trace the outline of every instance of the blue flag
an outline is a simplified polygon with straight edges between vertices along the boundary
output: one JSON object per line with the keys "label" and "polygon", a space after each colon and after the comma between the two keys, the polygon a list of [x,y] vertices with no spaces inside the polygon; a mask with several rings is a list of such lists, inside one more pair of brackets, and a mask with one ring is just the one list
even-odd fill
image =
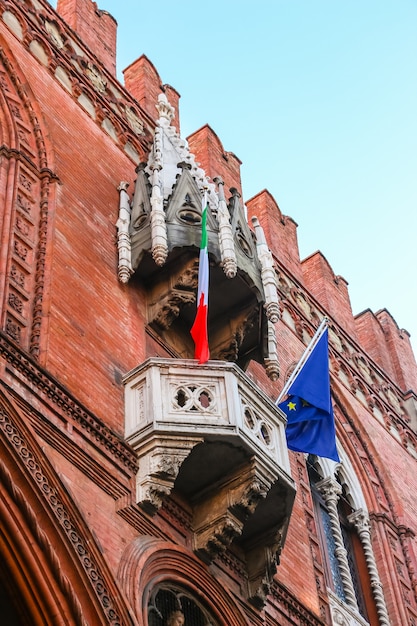
{"label": "blue flag", "polygon": [[277,404],[287,416],[286,436],[288,448],[295,451],[308,453],[339,461],[336,445],[335,427],[333,411],[331,400],[328,349],[328,332],[326,328],[288,390],[288,396],[286,400]]}

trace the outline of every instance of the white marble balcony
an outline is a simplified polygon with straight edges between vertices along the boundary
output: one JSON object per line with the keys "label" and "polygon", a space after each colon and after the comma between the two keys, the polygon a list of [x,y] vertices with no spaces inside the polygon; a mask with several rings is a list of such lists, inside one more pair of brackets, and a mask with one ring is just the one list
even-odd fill
{"label": "white marble balcony", "polygon": [[248,582],[248,598],[258,605],[262,605],[283,545],[295,494],[295,487],[291,476],[285,437],[285,416],[265,394],[233,363],[213,360],[201,366],[194,360],[151,358],[125,376],[125,438],[137,452],[139,465],[136,481],[136,504],[153,516],[169,496],[177,494],[192,513],[193,545],[195,553],[208,562],[229,547],[242,555],[247,564]]}

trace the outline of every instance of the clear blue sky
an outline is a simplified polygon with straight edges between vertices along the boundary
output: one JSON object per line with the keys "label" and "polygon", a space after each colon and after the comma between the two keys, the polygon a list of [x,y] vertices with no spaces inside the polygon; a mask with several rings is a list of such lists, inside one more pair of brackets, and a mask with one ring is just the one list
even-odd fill
{"label": "clear blue sky", "polygon": [[334,271],[348,281],[353,311],[388,309],[400,327],[408,330],[417,353],[417,46],[417,0],[228,0],[207,2],[160,0],[154,3],[142,0],[97,0],[98,8],[109,11],[118,22],[118,74],[143,53],[153,62],[163,82],[172,85],[181,95],[180,105],[182,133],[184,137],[208,122],[220,138],[226,151],[232,151],[241,159],[244,200],[267,187],[283,211],[297,222],[301,258],[321,249]]}

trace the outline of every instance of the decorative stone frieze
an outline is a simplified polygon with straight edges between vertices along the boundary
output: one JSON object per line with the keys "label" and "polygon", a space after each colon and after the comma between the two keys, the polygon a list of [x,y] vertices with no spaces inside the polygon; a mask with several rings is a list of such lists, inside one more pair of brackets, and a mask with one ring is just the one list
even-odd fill
{"label": "decorative stone frieze", "polygon": [[147,116],[142,113],[131,96],[107,70],[97,68],[97,59],[79,40],[74,38],[73,33],[57,13],[46,3],[28,2],[13,6],[13,10],[0,6],[0,18],[4,23],[22,42],[27,49],[65,88],[72,96],[97,123],[101,124],[102,120],[96,114],[96,109],[101,107],[108,124],[116,111],[122,132],[111,134],[113,138],[135,163],[139,163],[149,149],[152,129],[153,125]]}

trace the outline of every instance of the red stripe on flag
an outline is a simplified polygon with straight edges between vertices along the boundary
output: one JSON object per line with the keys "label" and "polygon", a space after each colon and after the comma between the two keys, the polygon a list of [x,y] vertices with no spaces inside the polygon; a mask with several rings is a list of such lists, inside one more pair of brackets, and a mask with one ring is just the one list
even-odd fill
{"label": "red stripe on flag", "polygon": [[195,344],[195,358],[202,364],[208,361],[210,357],[208,342],[208,275],[209,269],[207,241],[207,197],[205,193],[202,209],[202,231],[199,261],[198,289],[197,300],[197,310],[195,320],[190,332]]}
{"label": "red stripe on flag", "polygon": [[200,301],[197,311],[194,323],[191,329],[191,334],[195,343],[195,359],[198,359],[200,364],[207,362],[210,357],[208,342],[207,320],[208,316],[208,306],[204,302],[204,294],[201,294]]}

